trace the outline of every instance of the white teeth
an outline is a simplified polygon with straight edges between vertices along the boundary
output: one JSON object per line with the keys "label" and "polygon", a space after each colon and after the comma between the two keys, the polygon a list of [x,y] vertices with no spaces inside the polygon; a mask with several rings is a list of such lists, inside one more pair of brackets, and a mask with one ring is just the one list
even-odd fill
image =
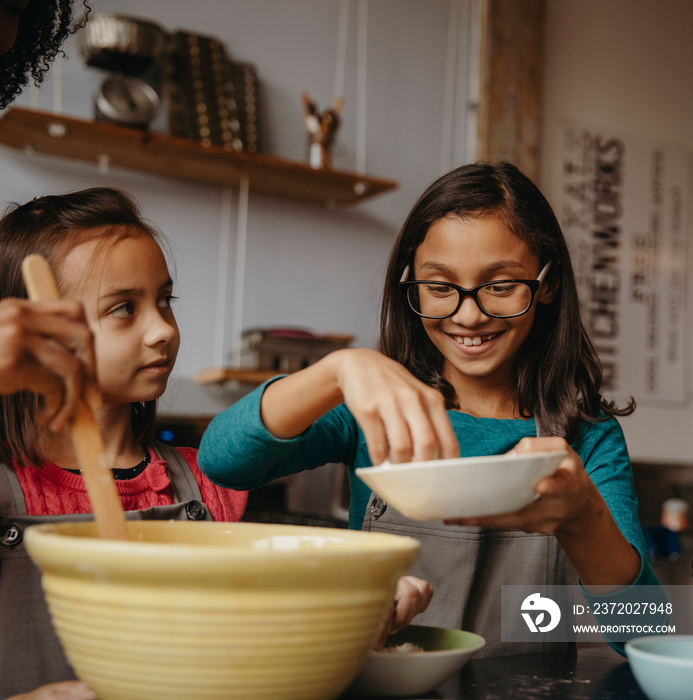
{"label": "white teeth", "polygon": [[492,339],[496,334],[492,334],[482,337],[478,336],[474,337],[464,336],[465,337],[455,336],[455,340],[460,344],[467,346],[477,346],[482,344],[482,342]]}

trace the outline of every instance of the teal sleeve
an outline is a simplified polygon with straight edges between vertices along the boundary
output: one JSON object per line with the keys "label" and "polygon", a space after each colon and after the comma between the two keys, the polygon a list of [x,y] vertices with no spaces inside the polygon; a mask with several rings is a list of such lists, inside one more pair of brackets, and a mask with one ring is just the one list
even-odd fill
{"label": "teal sleeve", "polygon": [[[615,614],[600,614],[597,619],[600,624],[620,629],[629,625],[633,632],[628,634],[630,638],[653,634],[658,627],[665,625],[669,619],[666,609],[667,597],[664,588],[659,581],[648,559],[641,557],[641,569],[635,581],[628,587],[610,594],[600,595],[588,591],[580,584],[580,589],[592,611],[599,604],[608,604],[601,609],[612,607],[617,610],[626,610],[635,605],[653,604],[651,613],[633,615]],[[619,641],[614,641],[608,632],[604,636],[609,645],[625,657],[625,641],[619,632]],[[653,630],[648,632],[643,632],[644,629]]]}
{"label": "teal sleeve", "polygon": [[[640,556],[641,568],[636,580],[627,588],[608,595],[596,595],[588,593],[580,584],[582,592],[588,603],[605,602],[611,603],[645,601],[637,599],[641,591],[647,596],[647,602],[666,602],[666,595],[651,565],[647,546],[638,515],[638,505],[628,451],[621,427],[614,418],[605,421],[586,425],[578,451],[588,474],[597,487],[622,534]],[[606,635],[606,640],[619,653],[624,654],[624,642],[613,642]],[[666,623],[666,615],[656,615],[646,623],[656,625]],[[613,620],[614,624],[622,624],[624,620]],[[643,590],[642,586],[654,587]]]}
{"label": "teal sleeve", "polygon": [[631,464],[623,432],[618,422],[614,418],[604,421],[585,425],[583,437],[577,450],[588,474],[602,496],[615,522],[626,539],[640,555],[642,560],[648,560],[648,551],[638,514],[638,501],[634,486]]}
{"label": "teal sleeve", "polygon": [[214,418],[203,435],[198,453],[198,463],[203,473],[216,484],[240,490],[248,490],[261,487],[280,477],[333,462],[350,463],[353,459],[353,452],[356,441],[356,423],[348,410],[342,405],[324,415],[302,434],[289,439],[277,438],[266,429],[260,416],[260,405],[263,393],[268,383],[265,383]]}

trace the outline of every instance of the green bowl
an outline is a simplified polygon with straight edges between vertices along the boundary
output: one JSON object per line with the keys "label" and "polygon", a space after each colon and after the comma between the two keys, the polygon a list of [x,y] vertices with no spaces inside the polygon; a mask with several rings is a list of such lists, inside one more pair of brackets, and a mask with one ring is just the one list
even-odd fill
{"label": "green bowl", "polygon": [[472,633],[454,629],[412,625],[387,638],[386,648],[396,647],[408,643],[421,647],[424,651],[389,651],[371,652],[361,670],[349,689],[351,693],[388,697],[401,697],[427,693],[439,685],[463,666],[471,656],[485,645],[485,638]]}

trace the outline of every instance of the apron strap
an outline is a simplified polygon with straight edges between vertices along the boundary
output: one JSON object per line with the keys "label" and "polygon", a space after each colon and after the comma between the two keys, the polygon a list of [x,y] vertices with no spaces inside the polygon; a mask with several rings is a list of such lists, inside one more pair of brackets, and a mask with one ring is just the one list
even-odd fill
{"label": "apron strap", "polygon": [[[202,502],[202,496],[199,487],[187,462],[175,448],[155,440],[151,443],[160,458],[166,460],[174,499],[178,503],[184,503],[190,501]],[[27,516],[25,500],[21,485],[14,470],[11,466],[0,460],[0,517]]]}
{"label": "apron strap", "polygon": [[0,516],[26,515],[27,513],[25,500],[21,485],[13,468],[3,461],[0,461]]}
{"label": "apron strap", "polygon": [[174,500],[179,503],[181,502],[194,501],[202,502],[202,496],[199,487],[187,462],[181,454],[173,447],[156,440],[152,440],[151,443],[160,458],[164,459],[167,463]]}

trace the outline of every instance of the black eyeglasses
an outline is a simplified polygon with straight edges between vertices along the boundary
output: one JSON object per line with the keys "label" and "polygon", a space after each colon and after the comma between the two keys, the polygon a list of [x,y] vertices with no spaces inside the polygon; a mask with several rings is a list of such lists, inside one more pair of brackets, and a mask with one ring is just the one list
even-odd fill
{"label": "black eyeglasses", "polygon": [[405,281],[409,271],[409,265],[405,269],[399,286],[405,291],[409,305],[414,312],[421,317],[431,319],[443,319],[456,315],[465,297],[471,296],[482,313],[493,318],[508,318],[520,316],[528,312],[531,307],[536,293],[539,289],[552,263],[550,261],[544,267],[536,280],[513,279],[507,280],[498,280],[481,284],[471,289],[466,289],[448,282],[418,280],[414,281]]}

